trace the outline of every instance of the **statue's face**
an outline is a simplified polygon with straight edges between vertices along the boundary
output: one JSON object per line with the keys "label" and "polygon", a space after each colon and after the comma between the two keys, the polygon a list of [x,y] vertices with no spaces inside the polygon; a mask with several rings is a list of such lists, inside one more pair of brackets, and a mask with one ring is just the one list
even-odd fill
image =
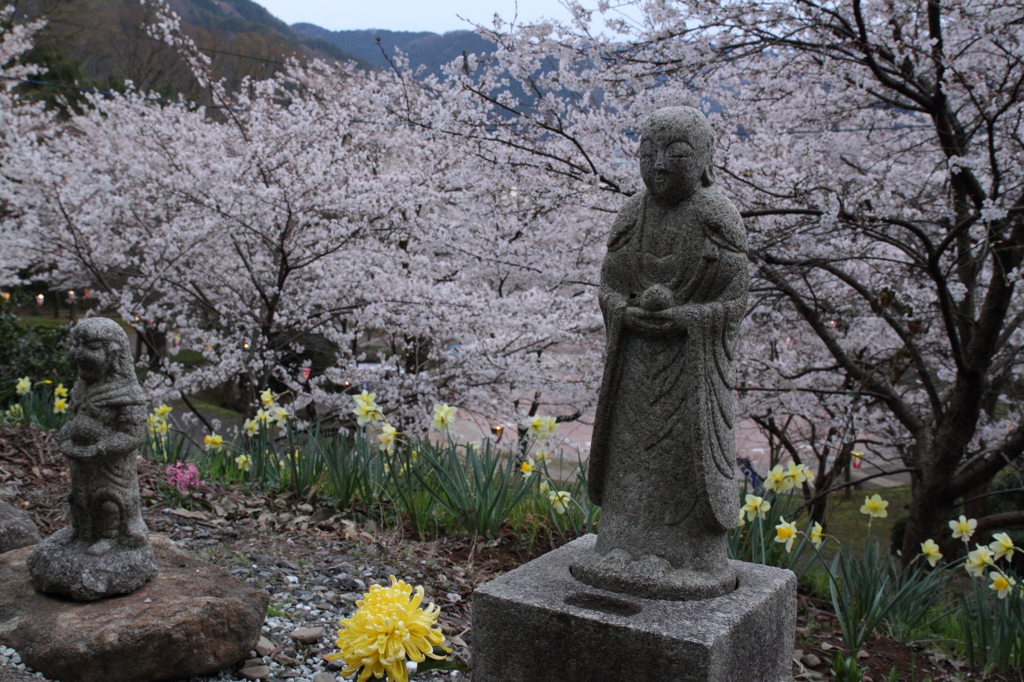
{"label": "statue's face", "polygon": [[104,338],[88,333],[74,334],[74,342],[71,353],[71,358],[78,368],[80,375],[88,381],[97,381],[106,375],[110,368],[110,359],[108,351],[108,342]]}
{"label": "statue's face", "polygon": [[665,124],[649,126],[643,135],[638,154],[642,178],[651,196],[663,203],[674,204],[692,195],[701,187],[702,177],[710,162],[706,148],[699,144],[700,132],[695,125]]}

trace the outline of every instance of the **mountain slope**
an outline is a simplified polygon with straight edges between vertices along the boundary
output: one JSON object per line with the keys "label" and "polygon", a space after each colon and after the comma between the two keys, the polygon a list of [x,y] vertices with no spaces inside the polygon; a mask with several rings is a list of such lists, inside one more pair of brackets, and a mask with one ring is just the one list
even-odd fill
{"label": "mountain slope", "polygon": [[[366,30],[332,31],[307,23],[296,23],[291,28],[298,34],[311,39],[319,39],[363,60],[377,68],[388,68],[389,64],[384,55],[392,56],[396,47],[407,55],[413,67],[424,65],[429,72],[438,72],[442,66],[465,53],[491,53],[495,45],[471,31],[452,31],[442,35],[428,32],[402,32],[382,30]],[[380,37],[380,46],[376,41]]]}

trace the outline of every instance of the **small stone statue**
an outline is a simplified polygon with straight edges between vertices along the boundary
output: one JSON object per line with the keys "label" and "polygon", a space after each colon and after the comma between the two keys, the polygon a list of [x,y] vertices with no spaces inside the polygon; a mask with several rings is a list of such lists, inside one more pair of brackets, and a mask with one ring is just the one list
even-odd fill
{"label": "small stone statue", "polygon": [[71,392],[68,419],[59,436],[61,453],[68,459],[71,486],[67,510],[69,525],[41,542],[26,560],[33,583],[40,592],[62,594],[84,602],[134,591],[156,575],[157,565],[141,513],[136,456],[144,440],[147,401],[136,377],[128,338],[121,326],[107,318],[83,319],[74,329],[71,356],[79,371],[79,378]]}
{"label": "small stone statue", "polygon": [[574,577],[592,586],[652,599],[682,600],[712,598],[733,591],[737,580],[727,561],[727,531],[736,525],[738,511],[733,424],[734,352],[748,294],[746,237],[739,213],[729,200],[712,188],[713,131],[703,114],[690,107],[668,107],[655,112],[642,128],[639,156],[641,175],[647,189],[630,198],[614,222],[602,270],[599,297],[606,324],[607,352],[589,463],[589,496],[603,510],[595,551],[571,567]]}

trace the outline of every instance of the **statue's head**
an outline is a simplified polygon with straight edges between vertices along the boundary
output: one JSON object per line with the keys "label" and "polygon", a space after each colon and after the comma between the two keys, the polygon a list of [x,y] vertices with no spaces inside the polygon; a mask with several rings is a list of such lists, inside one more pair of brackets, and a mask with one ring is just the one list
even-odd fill
{"label": "statue's head", "polygon": [[134,367],[127,334],[116,322],[107,318],[95,317],[82,320],[74,328],[72,332],[73,346],[71,352],[71,358],[76,365],[81,377],[90,383],[113,378],[117,376],[125,379],[134,378]]}
{"label": "statue's head", "polygon": [[650,195],[663,203],[674,204],[692,195],[702,186],[707,187],[713,183],[712,158],[714,139],[713,131],[704,115],[696,109],[684,106],[660,108],[650,116],[642,128],[639,155],[641,175]]}

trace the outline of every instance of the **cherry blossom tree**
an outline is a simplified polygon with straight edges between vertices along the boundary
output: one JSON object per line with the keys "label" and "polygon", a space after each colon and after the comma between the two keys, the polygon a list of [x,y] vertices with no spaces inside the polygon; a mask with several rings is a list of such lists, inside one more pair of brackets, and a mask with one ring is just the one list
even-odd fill
{"label": "cherry blossom tree", "polygon": [[[266,81],[248,81],[234,94],[209,77],[208,61],[179,30],[177,18],[163,6],[153,32],[175,45],[210,92],[214,107],[167,106],[138,91],[89,99],[90,108],[24,156],[20,169],[21,201],[39,225],[25,232],[30,258],[47,265],[52,280],[90,282],[103,302],[135,326],[154,358],[146,384],[156,398],[220,387],[240,410],[255,411],[263,387],[294,393],[296,407],[350,411],[348,392],[370,386],[390,421],[409,425],[426,421],[431,403],[441,400],[471,408],[490,419],[514,417],[518,398],[542,395],[566,416],[579,415],[594,396],[600,317],[581,273],[596,268],[601,238],[565,235],[562,221],[522,196],[489,165],[487,177],[449,137],[432,139],[391,113],[416,104],[403,79],[338,65],[296,65]],[[201,352],[199,366],[185,366],[166,345]],[[572,354],[545,353],[555,346],[572,346]]]}
{"label": "cherry blossom tree", "polygon": [[[1017,406],[1021,388],[1022,297],[1017,286],[1024,243],[1024,144],[1022,140],[1024,5],[976,0],[875,2],[862,0],[781,2],[704,0],[627,3],[632,15],[603,1],[595,13],[573,3],[575,22],[480,29],[499,44],[492,61],[468,57],[450,68],[450,79],[426,84],[445,103],[421,118],[422,126],[454,136],[501,168],[532,171],[548,195],[606,216],[639,187],[631,159],[640,121],[658,106],[689,103],[703,108],[718,132],[718,181],[743,210],[751,241],[752,307],[742,342],[740,378],[746,414],[812,415],[823,420],[822,460],[843,467],[856,442],[896,452],[914,483],[903,553],[912,558],[923,539],[942,538],[958,504],[1022,454],[1024,429]],[[1024,523],[1024,512],[980,519],[979,530]]]}

